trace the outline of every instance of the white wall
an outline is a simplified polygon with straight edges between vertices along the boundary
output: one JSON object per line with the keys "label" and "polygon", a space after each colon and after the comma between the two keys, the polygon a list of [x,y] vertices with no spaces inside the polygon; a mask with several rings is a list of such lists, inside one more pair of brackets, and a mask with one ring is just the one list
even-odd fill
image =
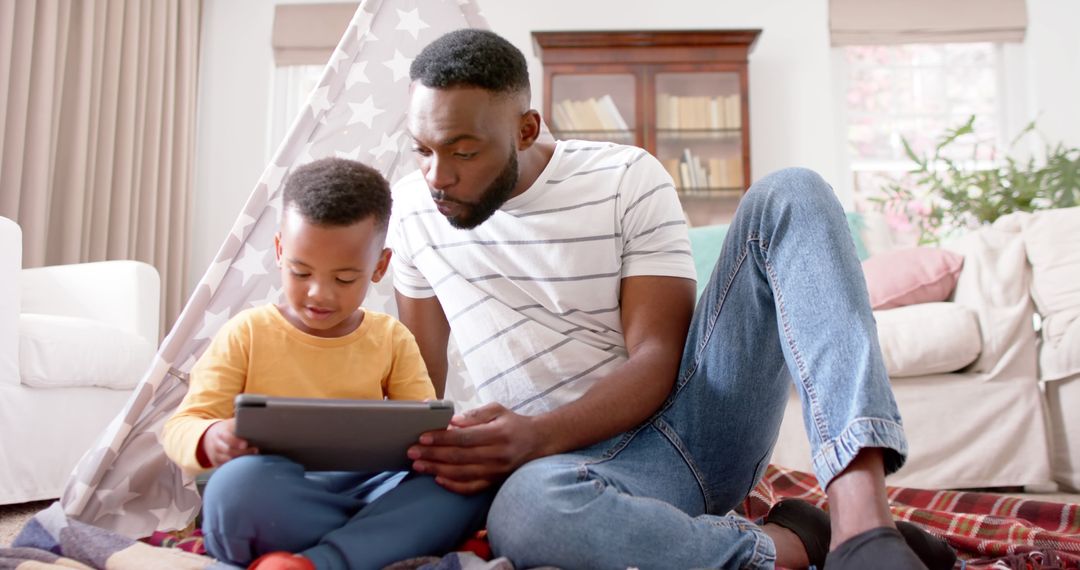
{"label": "white wall", "polygon": [[195,188],[192,207],[192,227],[190,233],[188,291],[192,290],[212,261],[253,189],[266,163],[265,150],[272,65],[271,32],[274,5],[264,0],[203,0],[195,160]]}
{"label": "white wall", "polygon": [[1027,0],[1029,23],[1025,42],[1027,67],[1029,120],[1037,116],[1039,129],[1051,144],[1060,141],[1070,146],[1080,147],[1080,3],[1075,0]]}
{"label": "white wall", "polygon": [[[655,2],[642,0],[478,0],[491,27],[519,47],[529,57],[534,86],[542,86],[541,65],[532,52],[532,30],[761,28],[763,32],[749,57],[752,169],[756,178],[784,166],[804,166],[815,169],[834,185],[842,201],[850,204],[850,186],[844,173],[839,114],[828,36],[828,0],[666,0],[659,10]],[[189,284],[193,287],[221,244],[264,167],[272,58],[270,39],[274,4],[298,0],[204,0],[196,163],[196,176]],[[1040,128],[1052,140],[1080,146],[1080,44],[1075,28],[1080,19],[1080,3],[1073,0],[1028,0],[1029,26],[1026,45],[1018,52],[1028,84],[1024,97],[1030,115],[1041,110]],[[534,87],[534,103],[538,108],[542,93]]]}
{"label": "white wall", "polygon": [[[752,172],[756,178],[784,166],[805,166],[820,171],[828,180],[837,177],[837,150],[833,144],[832,95],[826,0],[773,0],[750,2],[735,0],[667,0],[659,11],[655,2],[642,0],[547,0],[542,10],[522,10],[522,2],[497,1],[482,3],[490,27],[523,50],[530,58],[530,68],[534,86],[542,86],[541,64],[533,52],[531,34],[533,30],[754,28],[763,30],[750,55],[750,111]],[[542,94],[535,88],[537,106]]]}

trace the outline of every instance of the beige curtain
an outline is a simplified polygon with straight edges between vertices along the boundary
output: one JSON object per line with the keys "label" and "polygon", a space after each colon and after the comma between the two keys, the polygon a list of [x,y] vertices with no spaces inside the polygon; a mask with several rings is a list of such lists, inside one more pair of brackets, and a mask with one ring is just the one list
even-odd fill
{"label": "beige curtain", "polygon": [[832,45],[854,45],[920,43],[976,42],[1023,42],[1027,23],[1025,0],[829,0],[830,33]]}
{"label": "beige curtain", "polygon": [[200,0],[0,0],[0,149],[0,214],[18,221],[24,233],[25,267],[115,259],[137,259],[153,264],[162,275],[163,323],[167,329],[179,313],[184,300],[195,122],[196,70],[199,40]]}
{"label": "beige curtain", "polygon": [[276,6],[272,38],[276,66],[313,65],[321,65],[325,64],[348,26],[358,6],[356,2],[344,3],[316,4],[280,4]]}

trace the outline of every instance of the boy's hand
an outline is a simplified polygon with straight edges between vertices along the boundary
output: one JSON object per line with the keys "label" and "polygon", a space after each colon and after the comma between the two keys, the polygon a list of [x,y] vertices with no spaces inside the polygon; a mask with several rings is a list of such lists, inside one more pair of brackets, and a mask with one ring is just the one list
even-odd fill
{"label": "boy's hand", "polygon": [[464,494],[476,493],[505,478],[518,467],[530,460],[545,455],[541,448],[540,435],[532,425],[530,417],[517,414],[498,404],[492,403],[453,417],[448,430],[431,432],[421,435],[419,443],[409,448],[408,455],[413,461],[413,469],[418,472],[434,475],[438,483],[449,490]]}
{"label": "boy's hand", "polygon": [[247,441],[235,435],[235,418],[215,422],[207,429],[202,438],[201,451],[212,467],[217,467],[233,458],[245,455],[258,453],[258,449],[249,445]]}

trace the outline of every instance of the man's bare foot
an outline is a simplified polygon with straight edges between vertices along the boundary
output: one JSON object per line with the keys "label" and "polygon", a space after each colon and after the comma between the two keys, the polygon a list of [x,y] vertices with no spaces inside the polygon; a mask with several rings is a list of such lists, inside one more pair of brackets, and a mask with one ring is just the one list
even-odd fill
{"label": "man's bare foot", "polygon": [[881,448],[867,448],[860,451],[848,467],[832,480],[826,489],[830,506],[831,534],[830,551],[849,539],[866,531],[880,527],[895,528],[888,504],[884,479],[883,454]]}
{"label": "man's bare foot", "polygon": [[805,547],[799,537],[792,531],[776,524],[768,523],[761,527],[765,534],[773,540],[777,554],[776,565],[787,568],[805,568],[809,566],[809,561]]}

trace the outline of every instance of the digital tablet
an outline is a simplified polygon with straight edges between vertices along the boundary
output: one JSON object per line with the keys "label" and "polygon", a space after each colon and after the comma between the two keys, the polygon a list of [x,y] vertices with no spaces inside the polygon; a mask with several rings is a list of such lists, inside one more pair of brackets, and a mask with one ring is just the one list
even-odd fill
{"label": "digital tablet", "polygon": [[417,442],[422,433],[446,428],[454,410],[452,401],[444,400],[423,402],[388,400],[345,400],[272,397],[252,394],[240,394],[235,398],[237,435],[260,449],[260,453],[281,455],[295,461],[311,471],[366,471],[409,470],[412,462],[406,455],[408,448]]}

